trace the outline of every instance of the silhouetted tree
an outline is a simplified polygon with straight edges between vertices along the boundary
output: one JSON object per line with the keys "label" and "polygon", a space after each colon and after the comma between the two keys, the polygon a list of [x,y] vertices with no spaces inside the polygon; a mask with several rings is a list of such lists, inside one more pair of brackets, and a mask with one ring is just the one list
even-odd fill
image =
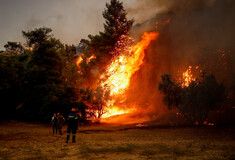
{"label": "silhouetted tree", "polygon": [[[72,79],[70,75],[73,73],[69,71],[74,69],[68,65],[69,60],[71,63],[71,56],[67,53],[63,44],[58,39],[54,38],[51,34],[52,30],[49,28],[37,28],[28,32],[24,31],[22,32],[27,41],[28,46],[33,48],[32,53],[28,65],[27,75],[25,78],[27,82],[25,86],[26,93],[24,105],[23,105],[21,110],[23,115],[24,112],[26,118],[30,119],[39,120],[47,120],[51,113],[65,111],[65,106],[70,107],[70,102],[72,103],[76,102],[74,97],[76,96],[75,91],[71,84]],[[65,73],[68,71],[69,75]],[[76,70],[75,66],[74,73]]]}
{"label": "silhouetted tree", "polygon": [[[45,28],[39,28],[29,31],[22,31],[24,37],[26,38],[29,49],[24,50],[24,54],[17,55],[13,54],[4,54],[0,55],[0,97],[2,113],[1,119],[14,118],[13,114],[20,118],[25,120],[48,121],[52,113],[56,112],[67,113],[71,107],[78,107],[78,90],[80,82],[79,79],[78,68],[74,61],[74,56],[77,49],[73,46],[65,46],[57,39],[51,35],[52,29],[43,27]],[[9,43],[6,47],[10,50],[14,50],[13,46],[17,47],[17,43]],[[83,106],[82,104],[79,109],[85,114]]]}
{"label": "silhouetted tree", "polygon": [[[94,35],[89,35],[89,40],[82,40],[81,42],[81,46],[83,46],[88,49],[84,52],[88,57],[93,53],[95,54],[97,58],[97,62],[101,62],[98,64],[102,64],[103,66],[107,66],[106,65],[112,57],[113,56],[111,52],[114,47],[119,40],[124,36],[129,35],[129,33],[134,21],[132,20],[127,20],[126,14],[127,15],[122,3],[117,0],[111,0],[110,3],[106,3],[106,7],[103,13],[103,16],[105,20],[104,29],[104,31],[99,33],[98,35],[92,36]],[[83,44],[83,43],[87,44],[87,46]]]}
{"label": "silhouetted tree", "polygon": [[14,54],[9,56],[10,55],[4,56],[6,55],[0,55],[0,85],[0,111],[1,109],[0,115],[0,119],[6,119],[15,118],[18,116],[15,114],[17,108],[22,106],[23,101],[24,97],[24,88],[26,71],[27,63],[29,59],[29,54],[25,54],[15,55]]}
{"label": "silhouetted tree", "polygon": [[7,52],[12,52],[13,54],[17,54],[24,53],[24,49],[22,45],[20,43],[14,42],[6,42],[8,43],[4,45],[4,49],[5,48]]}
{"label": "silhouetted tree", "polygon": [[171,78],[173,77],[169,74],[164,74],[161,76],[162,80],[159,84],[159,90],[165,95],[163,100],[170,110],[172,107],[176,107],[179,111],[189,122],[193,124],[198,123],[198,125],[203,125],[204,122],[208,117],[209,112],[216,109],[220,108],[220,104],[224,99],[225,95],[225,91],[223,85],[218,84],[214,76],[204,74],[200,77],[201,78],[191,82],[188,87],[181,87],[181,83],[177,83],[177,82]]}
{"label": "silhouetted tree", "polygon": [[33,48],[39,49],[37,48],[43,45],[43,43],[44,43],[51,39],[52,39],[52,35],[48,33],[51,33],[52,31],[52,29],[44,27],[41,28],[36,28],[35,30],[29,31],[22,31],[23,36],[26,38],[28,46],[31,47],[35,47]]}
{"label": "silhouetted tree", "polygon": [[94,94],[93,95],[92,109],[96,112],[96,115],[95,115],[98,121],[99,121],[102,116],[105,112],[104,107],[105,103],[108,99],[108,95],[110,94],[105,94],[103,89],[101,87],[97,87],[95,90]]}

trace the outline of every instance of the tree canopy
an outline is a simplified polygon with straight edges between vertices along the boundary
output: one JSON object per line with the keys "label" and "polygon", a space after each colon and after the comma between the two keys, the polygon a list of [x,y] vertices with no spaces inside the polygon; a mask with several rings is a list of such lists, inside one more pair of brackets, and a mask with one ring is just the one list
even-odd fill
{"label": "tree canopy", "polygon": [[94,35],[89,35],[89,40],[84,40],[80,41],[83,43],[85,42],[87,44],[89,52],[95,53],[96,56],[98,61],[102,60],[106,64],[112,57],[111,51],[119,40],[120,40],[122,36],[124,36],[128,35],[133,24],[134,20],[127,20],[126,14],[127,15],[122,3],[117,0],[111,0],[110,3],[106,3],[106,7],[103,13],[103,16],[105,20],[104,29],[104,31],[99,33],[98,35],[92,36]]}
{"label": "tree canopy", "polygon": [[[71,107],[78,107],[84,117],[88,114],[95,116],[94,112],[98,112],[98,117],[102,116],[104,103],[103,96],[103,92],[101,88],[91,89],[87,88],[84,92],[80,84],[89,80],[92,81],[94,77],[91,77],[90,70],[97,65],[106,66],[109,61],[113,56],[111,51],[118,41],[124,36],[128,35],[133,23],[133,20],[127,20],[125,11],[122,3],[117,0],[111,0],[110,3],[106,3],[106,7],[103,13],[103,16],[105,20],[104,31],[99,33],[98,35],[89,35],[89,40],[81,40],[79,47],[80,51],[84,53],[84,58],[89,57],[94,53],[97,59],[92,59],[88,65],[85,60],[81,65],[81,70],[83,74],[78,74],[78,68],[76,65],[75,60],[76,47],[62,44],[59,39],[54,38],[51,28],[42,27],[27,31],[22,31],[23,36],[26,40],[27,46],[23,47],[23,53],[4,56],[3,53],[0,57],[1,62],[0,67],[0,76],[5,77],[0,80],[0,100],[7,104],[0,107],[10,106],[8,111],[5,109],[4,115],[11,113],[22,119],[46,121],[50,117],[53,112],[68,112]],[[6,50],[10,52],[16,52],[20,46],[20,43],[14,42],[8,42],[5,46]],[[90,109],[91,113],[87,113],[87,109],[90,103],[94,107]],[[8,103],[12,99],[13,103]]]}
{"label": "tree canopy", "polygon": [[15,54],[19,54],[23,52],[23,47],[20,43],[14,42],[6,42],[8,43],[4,45],[4,49],[5,48],[7,52],[11,52]]}
{"label": "tree canopy", "polygon": [[29,46],[30,47],[34,46],[36,48],[38,47],[47,41],[52,37],[52,35],[48,34],[52,32],[52,29],[44,27],[40,28],[36,28],[35,30],[29,31],[22,31],[23,36],[26,38],[27,42],[27,43]]}
{"label": "tree canopy", "polygon": [[[76,90],[78,78],[77,69],[78,71],[76,64],[72,62],[72,52],[57,39],[52,36],[50,28],[43,27],[28,31],[22,31],[23,35],[26,39],[28,45],[29,51],[18,55],[4,56],[0,56],[1,62],[0,68],[1,68],[0,76],[5,78],[1,78],[0,94],[1,101],[6,103],[11,109],[3,109],[8,113],[1,117],[5,117],[10,114],[16,114],[16,117],[30,120],[41,121],[47,121],[53,112],[68,112],[71,107],[75,106],[78,102],[76,101],[77,97]],[[13,102],[15,103],[8,103]]]}
{"label": "tree canopy", "polygon": [[225,90],[223,85],[218,83],[213,75],[209,75],[205,74],[201,75],[201,77],[195,81],[191,82],[188,87],[182,87],[181,83],[174,80],[171,75],[166,73],[161,76],[162,80],[159,84],[159,89],[162,94],[163,92],[164,98],[163,100],[170,110],[173,106],[177,108],[180,114],[182,114],[189,122],[193,124],[197,123],[197,124],[201,125],[205,122],[208,117],[209,112],[219,108],[221,103],[225,97]]}

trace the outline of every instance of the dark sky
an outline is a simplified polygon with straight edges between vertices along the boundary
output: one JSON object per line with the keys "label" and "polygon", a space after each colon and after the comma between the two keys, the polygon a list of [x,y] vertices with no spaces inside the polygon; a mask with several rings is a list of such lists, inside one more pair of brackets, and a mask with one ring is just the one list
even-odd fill
{"label": "dark sky", "polygon": [[[10,41],[15,41],[25,43],[21,33],[22,30],[30,30],[37,27],[43,27],[43,26],[52,28],[54,36],[60,39],[63,43],[72,44],[78,44],[81,38],[87,38],[87,35],[90,34],[94,35],[103,30],[103,26],[104,20],[102,16],[102,13],[105,7],[105,3],[110,1],[108,0],[0,0],[0,50],[4,49],[3,45]],[[139,7],[137,2],[140,2],[140,0],[122,0],[124,5],[125,9],[131,13],[127,15],[130,18],[134,18],[136,22],[140,22],[154,15],[156,10],[155,9],[153,14],[152,10],[147,9],[135,11],[135,8]],[[146,14],[143,17],[143,11]],[[143,2],[139,4],[143,6]]]}

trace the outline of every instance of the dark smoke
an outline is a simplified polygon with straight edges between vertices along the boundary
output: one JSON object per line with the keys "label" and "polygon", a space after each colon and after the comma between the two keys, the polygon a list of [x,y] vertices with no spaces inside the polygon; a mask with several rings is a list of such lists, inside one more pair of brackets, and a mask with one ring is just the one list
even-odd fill
{"label": "dark smoke", "polygon": [[[153,105],[154,111],[153,114],[152,106],[149,113],[150,117],[154,114],[159,116],[166,111],[162,102],[162,98],[158,90],[158,83],[160,80],[160,76],[164,73],[170,73],[174,76],[180,76],[187,69],[189,65],[194,66],[199,65],[200,69],[204,70],[215,75],[218,81],[228,86],[230,85],[235,75],[235,20],[235,1],[217,0],[197,0],[193,1],[183,0],[148,0],[139,2],[136,9],[128,9],[133,13],[144,8],[140,8],[149,4],[148,9],[154,12],[159,7],[164,8],[153,17],[151,17],[143,22],[137,24],[133,27],[132,34],[135,38],[139,39],[141,34],[145,31],[152,31],[156,30],[156,22],[158,22],[157,30],[160,34],[159,38],[155,41],[152,42],[151,46],[146,53],[145,63],[140,70],[140,71],[133,76],[129,92],[129,101],[134,102],[146,110],[148,110],[148,107]],[[162,23],[170,18],[170,23],[167,24]],[[224,57],[221,56],[225,53]]]}
{"label": "dark smoke", "polygon": [[176,13],[183,12],[187,12],[196,9],[213,5],[213,2],[214,4],[215,0],[194,0],[192,1],[184,0],[140,0],[133,0],[135,5],[128,5],[127,9],[129,17],[135,17],[136,22],[139,23],[142,21],[142,22],[154,17],[157,14],[166,12],[171,11],[178,12]]}

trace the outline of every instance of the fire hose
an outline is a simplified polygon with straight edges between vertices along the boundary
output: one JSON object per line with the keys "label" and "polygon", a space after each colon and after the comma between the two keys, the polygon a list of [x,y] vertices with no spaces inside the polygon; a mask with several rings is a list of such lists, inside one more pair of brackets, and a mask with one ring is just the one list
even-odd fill
{"label": "fire hose", "polygon": [[[37,143],[42,142],[38,140],[29,136],[25,136],[24,139],[28,139],[29,141],[33,143]],[[63,136],[65,132],[66,134],[67,130],[65,130],[61,135],[54,140],[49,141],[46,143],[54,143],[55,142]]]}
{"label": "fire hose", "polygon": [[54,143],[55,142],[63,136],[65,132],[66,134],[67,130],[65,130],[61,135],[54,140],[47,142],[50,143]]}

